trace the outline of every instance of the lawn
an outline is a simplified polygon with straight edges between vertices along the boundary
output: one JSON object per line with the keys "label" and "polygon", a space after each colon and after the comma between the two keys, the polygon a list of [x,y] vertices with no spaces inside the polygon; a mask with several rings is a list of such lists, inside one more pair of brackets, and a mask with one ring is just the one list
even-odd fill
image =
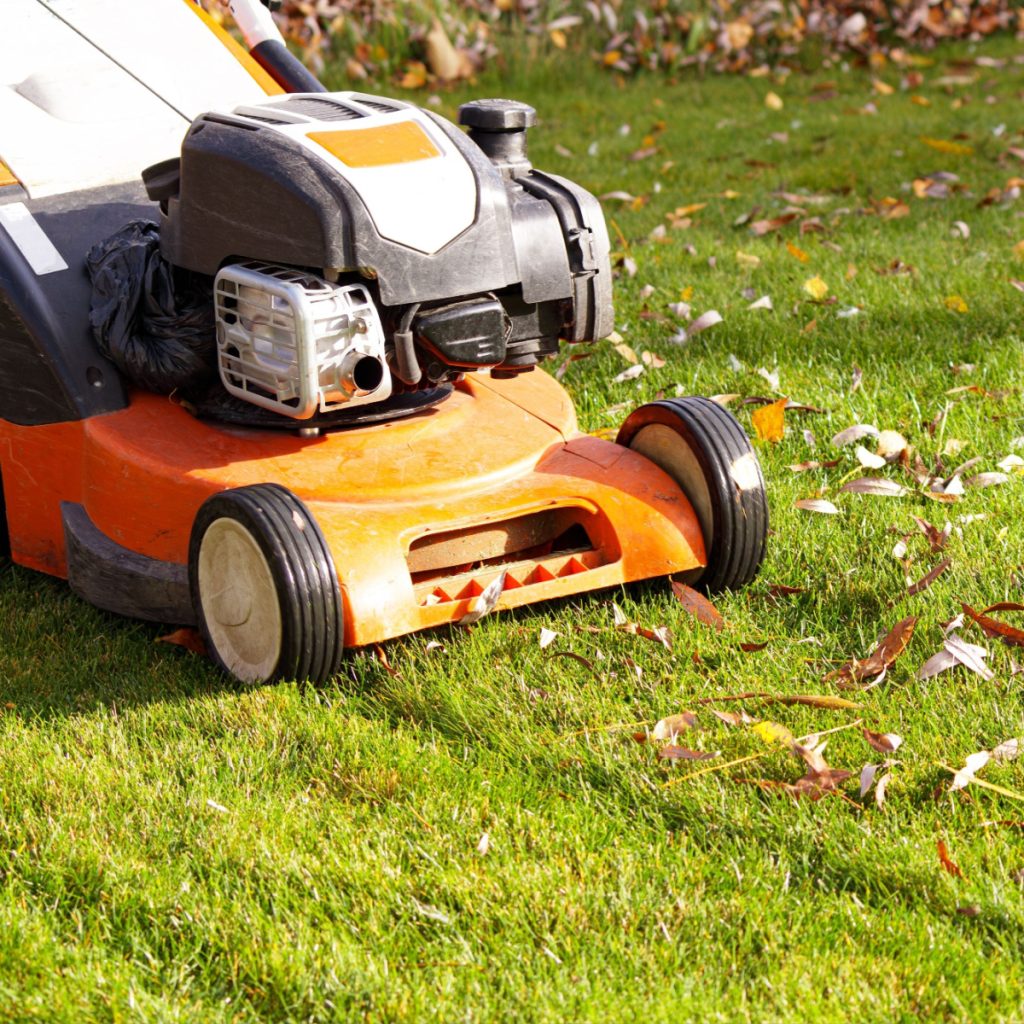
{"label": "lawn", "polygon": [[[0,1016],[2,1021],[584,1021],[1024,1020],[1024,758],[992,760],[960,792],[949,786],[967,756],[1024,734],[1024,652],[965,622],[958,634],[986,650],[991,679],[960,665],[922,681],[916,673],[945,643],[944,627],[962,608],[1024,601],[1024,476],[1006,456],[1024,457],[1024,367],[1018,278],[1024,278],[1021,98],[1024,72],[1007,40],[941,51],[926,63],[772,77],[619,80],[576,63],[540,66],[438,98],[443,114],[474,94],[514,94],[535,104],[543,121],[530,136],[533,162],[605,194],[620,270],[616,286],[618,338],[592,346],[589,359],[555,362],[588,430],[614,429],[630,408],[664,393],[722,394],[750,432],[757,399],[791,398],[782,441],[758,440],[774,521],[762,575],[745,591],[714,597],[726,628],[705,626],[676,601],[666,581],[490,617],[473,627],[411,637],[351,656],[344,677],[319,692],[288,685],[242,691],[186,650],[157,642],[161,630],[90,610],[58,583],[12,566],[0,570]],[[961,477],[1003,481],[937,498],[899,463],[872,470],[830,439],[857,423],[900,432],[910,445],[909,468],[948,479],[960,463],[979,458]],[[712,709],[777,723],[799,738],[828,730],[827,764],[853,773],[831,793],[791,794],[806,767],[786,743],[716,717]],[[846,690],[830,671],[869,654],[891,628],[913,615],[917,628],[876,686]],[[661,757],[654,723],[685,710],[697,715],[674,745],[722,755],[700,763]],[[855,708],[724,699],[748,693],[845,697]],[[893,760],[883,803],[857,790],[862,767]],[[897,497],[841,490],[864,475],[903,485]],[[903,738],[895,753],[876,753],[857,724]],[[671,648],[616,624],[616,606],[628,624],[671,630]],[[914,517],[951,531],[935,551]],[[685,326],[713,309],[722,322],[687,336]],[[837,515],[796,508],[806,498],[833,502]],[[927,587],[909,589],[947,558],[949,564]],[[1022,611],[991,613],[1024,628]],[[635,357],[644,373],[616,381]]]}

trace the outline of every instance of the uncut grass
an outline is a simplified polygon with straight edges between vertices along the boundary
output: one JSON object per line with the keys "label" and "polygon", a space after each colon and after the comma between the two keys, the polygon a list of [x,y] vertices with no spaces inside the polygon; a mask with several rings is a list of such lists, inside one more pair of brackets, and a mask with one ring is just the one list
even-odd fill
{"label": "uncut grass", "polygon": [[[946,466],[978,454],[989,471],[1024,431],[1019,294],[1007,282],[1023,274],[1010,249],[1024,234],[1016,206],[977,208],[977,198],[1015,173],[998,159],[1012,137],[1024,71],[1013,66],[956,91],[923,88],[931,108],[873,93],[868,74],[831,72],[839,98],[808,103],[815,80],[615,80],[548,65],[475,91],[514,93],[537,104],[544,122],[530,137],[534,162],[601,192],[623,189],[650,199],[639,211],[607,205],[620,251],[637,261],[637,275],[617,282],[617,327],[628,345],[657,352],[668,364],[624,385],[610,381],[626,365],[606,342],[564,375],[586,429],[616,427],[625,413],[608,408],[677,392],[771,394],[756,368],[778,369],[783,393],[828,412],[790,415],[783,443],[758,447],[768,482],[774,529],[762,576],[747,590],[715,599],[731,628],[715,635],[686,617],[662,582],[535,607],[436,635],[446,649],[428,653],[423,635],[386,645],[394,676],[365,651],[353,654],[339,683],[317,692],[286,685],[252,691],[234,688],[202,660],[153,642],[160,631],[90,610],[56,583],[9,566],[0,575],[0,1020],[524,1020],[625,1019],[793,1020],[810,1018],[1014,1020],[1021,1004],[1024,904],[1014,874],[1024,866],[1019,830],[987,823],[1024,818],[1020,804],[982,789],[945,797],[946,765],[1022,731],[1021,675],[1011,675],[1012,650],[964,631],[991,650],[992,682],[958,671],[921,683],[913,671],[941,645],[941,626],[965,600],[976,607],[1021,596],[1023,480],[967,494],[957,506],[835,493],[857,466],[847,450],[835,470],[793,475],[789,463],[836,456],[827,439],[855,421],[901,430],[929,462],[951,438],[966,443]],[[882,632],[908,613],[921,617],[908,651],[856,712],[744,704],[801,735],[854,721],[904,736],[884,810],[834,799],[796,803],[735,779],[795,780],[797,762],[785,752],[662,788],[694,768],[666,769],[631,734],[703,698],[754,690],[785,694],[836,692],[822,677],[837,662],[869,652]],[[757,204],[770,216],[784,205],[772,191],[849,189],[819,214],[889,196],[907,198],[912,215],[896,222],[849,214],[828,232],[839,253],[790,228],[781,233],[811,256],[800,264],[776,235],[757,240],[731,222]],[[914,598],[890,549],[917,514],[936,521],[983,514],[952,533],[949,571]],[[725,321],[680,348],[667,342],[677,325],[641,319],[643,285],[656,312],[691,288],[694,314],[718,308]],[[757,738],[701,714],[703,728],[680,741],[733,758],[767,751]],[[957,172],[974,195],[923,203],[900,191],[916,175],[942,169]],[[829,738],[829,764],[853,770],[880,759],[851,728]],[[611,630],[613,597],[631,620],[673,629],[674,649]],[[676,206],[707,201],[689,229],[652,244],[646,236]],[[974,155],[942,155],[918,140],[967,133]],[[1024,768],[1015,763],[985,767],[987,781],[1024,791]],[[801,283],[817,273],[841,300],[834,307],[809,304]],[[792,507],[823,489],[842,515],[813,517]],[[655,158],[630,163],[652,123],[666,120]],[[773,296],[774,313],[746,311],[745,287]],[[873,273],[897,257],[918,269],[913,279]],[[935,848],[941,837],[965,878],[943,872]],[[806,588],[775,603],[766,598],[772,582]],[[915,538],[913,576],[936,564]],[[970,382],[1006,397],[945,393]],[[546,652],[536,642],[542,625],[561,634]],[[753,272],[736,263],[737,249],[762,259]],[[785,100],[782,112],[763,107],[769,87]],[[921,425],[949,406],[934,438]],[[970,225],[969,240],[951,238],[955,219]],[[949,295],[963,297],[967,315],[946,310]],[[470,93],[441,95],[448,114]],[[763,652],[742,653],[742,641],[768,643]],[[850,393],[854,364],[864,372],[860,390]],[[849,113],[873,100],[876,116]],[[1008,53],[998,41],[977,52]]]}

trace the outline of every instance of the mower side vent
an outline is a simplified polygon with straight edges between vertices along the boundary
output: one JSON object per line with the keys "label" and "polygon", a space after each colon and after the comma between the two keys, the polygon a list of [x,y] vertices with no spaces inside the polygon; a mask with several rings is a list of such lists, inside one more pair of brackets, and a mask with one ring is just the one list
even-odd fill
{"label": "mower side vent", "polygon": [[573,506],[561,506],[503,520],[420,537],[411,544],[407,560],[414,588],[421,606],[460,601],[478,595],[499,570],[506,571],[505,589],[527,586],[592,570],[606,563],[610,554],[594,544],[595,513]]}
{"label": "mower side vent", "polygon": [[339,121],[359,119],[367,116],[354,107],[343,104],[335,100],[321,99],[306,97],[291,99],[275,105],[292,113],[304,115],[319,121]]}

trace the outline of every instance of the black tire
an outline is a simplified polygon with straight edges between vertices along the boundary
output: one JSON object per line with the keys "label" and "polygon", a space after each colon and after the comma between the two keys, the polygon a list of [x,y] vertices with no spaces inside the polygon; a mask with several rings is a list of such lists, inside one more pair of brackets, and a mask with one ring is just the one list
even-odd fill
{"label": "black tire", "polygon": [[708,563],[697,579],[702,587],[711,593],[743,586],[755,577],[764,558],[769,522],[767,499],[762,470],[749,439],[735,417],[723,407],[701,396],[662,400],[642,406],[626,417],[616,441],[650,458],[674,479],[694,507],[705,539]]}
{"label": "black tire", "polygon": [[334,562],[320,528],[303,503],[285,487],[267,483],[223,491],[207,499],[197,513],[191,532],[189,554],[189,584],[197,620],[212,658],[227,672],[246,683],[264,683],[287,679],[323,683],[338,673],[343,653],[343,607]]}

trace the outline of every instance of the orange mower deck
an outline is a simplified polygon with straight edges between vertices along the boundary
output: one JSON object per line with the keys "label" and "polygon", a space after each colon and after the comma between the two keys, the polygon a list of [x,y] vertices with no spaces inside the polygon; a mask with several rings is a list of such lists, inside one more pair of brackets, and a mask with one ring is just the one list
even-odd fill
{"label": "orange mower deck", "polygon": [[0,423],[0,459],[25,462],[32,472],[4,475],[12,558],[20,564],[68,578],[74,590],[102,608],[146,618],[193,623],[187,577],[189,537],[199,505],[216,492],[274,480],[305,503],[330,548],[342,593],[345,646],[358,646],[462,619],[486,586],[505,572],[499,609],[698,568],[705,564],[704,542],[693,508],[677,484],[650,460],[621,445],[580,434],[566,393],[548,375],[538,371],[511,382],[478,375],[465,379],[441,406],[403,420],[309,437],[204,423],[164,398],[139,392],[128,409],[75,423],[26,428]]}

